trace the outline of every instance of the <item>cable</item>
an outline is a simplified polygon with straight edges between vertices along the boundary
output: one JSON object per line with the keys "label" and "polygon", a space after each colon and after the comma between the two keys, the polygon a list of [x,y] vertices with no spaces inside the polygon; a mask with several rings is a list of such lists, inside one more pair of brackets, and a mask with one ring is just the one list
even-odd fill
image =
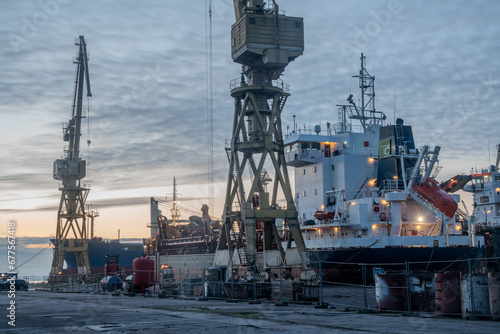
{"label": "cable", "polygon": [[39,255],[44,251],[50,247],[51,247],[51,245],[49,242],[48,244],[41,249],[41,250],[24,262],[18,266],[16,267],[16,271],[17,270],[22,266],[30,261],[34,258]]}
{"label": "cable", "polygon": [[[206,66],[207,88],[207,145],[208,159],[207,163],[208,167],[208,190],[209,206],[213,211],[214,203],[214,186],[213,157],[214,150],[213,148],[214,144],[213,142],[214,138],[213,131],[213,73],[212,56],[213,52],[212,43],[212,1],[208,0],[208,17],[206,17]],[[207,0],[205,0],[205,5],[207,8]]]}

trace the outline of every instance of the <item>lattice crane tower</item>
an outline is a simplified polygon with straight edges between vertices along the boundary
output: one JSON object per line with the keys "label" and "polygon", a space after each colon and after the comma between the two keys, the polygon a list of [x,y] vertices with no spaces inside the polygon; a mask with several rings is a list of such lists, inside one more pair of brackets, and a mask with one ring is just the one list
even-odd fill
{"label": "lattice crane tower", "polygon": [[[241,265],[254,265],[256,260],[256,223],[263,228],[263,252],[271,250],[273,241],[279,250],[281,257],[281,263],[285,263],[286,255],[281,245],[279,232],[276,225],[277,221],[285,221],[289,229],[287,248],[291,247],[292,236],[300,253],[300,260],[304,266],[309,262],[306,253],[305,244],[301,234],[285,161],[281,115],[289,93],[288,86],[281,81],[280,77],[288,64],[304,53],[304,38],[303,19],[298,17],[288,17],[281,13],[274,0],[272,6],[265,6],[263,1],[248,1],[234,0],[236,22],[232,25],[231,38],[232,61],[242,65],[242,77],[231,81],[231,94],[235,103],[232,137],[227,151],[230,165],[228,177],[222,229],[217,251],[228,250],[229,263],[234,263],[234,249],[237,248]],[[250,188],[245,192],[243,176],[248,174],[249,169],[252,177]],[[277,199],[280,189],[286,200],[286,207],[278,206]],[[264,166],[272,166],[274,173],[265,170]]]}
{"label": "lattice crane tower", "polygon": [[79,48],[77,57],[74,61],[77,65],[74,94],[72,108],[72,116],[68,123],[63,127],[63,140],[68,143],[68,147],[63,158],[54,161],[53,170],[53,178],[63,182],[60,188],[61,196],[57,218],[57,226],[52,266],[50,275],[53,279],[62,272],[65,254],[69,252],[75,252],[77,261],[79,275],[86,275],[90,273],[90,266],[88,252],[87,233],[85,207],[85,202],[88,195],[89,189],[80,183],[86,174],[86,162],[80,158],[81,119],[85,117],[82,112],[84,83],[86,83],[87,98],[92,96],[90,87],[88,65],[88,60],[84,36],[80,36],[75,43]]}

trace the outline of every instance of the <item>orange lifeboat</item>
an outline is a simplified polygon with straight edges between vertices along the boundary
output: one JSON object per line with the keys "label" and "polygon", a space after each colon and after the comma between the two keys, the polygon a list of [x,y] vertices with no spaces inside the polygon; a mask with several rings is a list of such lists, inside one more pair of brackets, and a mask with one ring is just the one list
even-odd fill
{"label": "orange lifeboat", "polygon": [[316,219],[324,221],[325,220],[333,220],[334,216],[334,212],[324,211],[316,211],[314,214],[314,216]]}
{"label": "orange lifeboat", "polygon": [[435,206],[449,218],[453,218],[458,206],[457,202],[448,194],[441,188],[439,184],[434,178],[430,177],[416,187],[413,187],[413,191],[414,190],[431,203]]}

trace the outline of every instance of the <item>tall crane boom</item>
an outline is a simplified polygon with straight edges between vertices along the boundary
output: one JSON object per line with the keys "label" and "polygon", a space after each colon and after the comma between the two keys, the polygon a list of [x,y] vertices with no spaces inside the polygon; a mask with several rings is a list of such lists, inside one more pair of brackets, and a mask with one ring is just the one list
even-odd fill
{"label": "tall crane boom", "polygon": [[88,253],[88,245],[85,206],[85,202],[90,189],[81,185],[81,180],[86,176],[86,162],[80,158],[81,119],[85,117],[83,113],[83,91],[86,84],[87,98],[92,96],[90,87],[87,52],[84,36],[80,35],[75,43],[79,48],[78,54],[74,62],[77,66],[74,95],[73,96],[72,115],[68,123],[63,128],[63,141],[70,142],[63,158],[55,160],[53,167],[53,178],[62,181],[62,186],[58,189],[62,192],[58,212],[58,218],[54,249],[53,260],[50,274],[51,280],[57,280],[62,271],[65,257],[67,253],[74,252],[77,260],[77,273],[73,272],[69,274],[78,274],[84,276],[90,273],[90,265]]}
{"label": "tall crane boom", "polygon": [[84,36],[79,36],[78,42],[74,44],[79,45],[79,50],[78,55],[74,62],[77,64],[77,69],[72,109],[72,117],[63,129],[63,140],[69,142],[68,148],[65,159],[57,159],[54,163],[54,170],[53,177],[58,180],[62,180],[64,185],[71,185],[75,186],[76,182],[84,178],[86,173],[85,162],[79,157],[80,153],[81,120],[83,117],[82,111],[83,107],[83,96],[84,82],[86,83],[87,97],[92,97],[91,92],[88,67],[88,58],[86,50],[86,45]]}

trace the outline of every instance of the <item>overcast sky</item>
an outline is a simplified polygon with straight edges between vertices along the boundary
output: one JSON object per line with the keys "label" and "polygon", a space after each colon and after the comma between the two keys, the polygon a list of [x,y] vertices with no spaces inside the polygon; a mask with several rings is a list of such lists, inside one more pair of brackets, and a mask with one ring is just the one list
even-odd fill
{"label": "overcast sky", "polygon": [[[90,79],[93,96],[90,103],[90,149],[86,144],[88,137],[88,120],[84,119],[82,153],[88,164],[85,183],[93,186],[87,202],[101,212],[95,232],[105,237],[115,237],[118,228],[124,237],[144,237],[148,235],[149,197],[163,198],[172,191],[172,177],[177,176],[183,205],[197,212],[203,203],[208,203],[207,166],[207,0],[109,1],[41,0],[39,1],[3,1],[0,20],[0,236],[7,233],[7,220],[17,220],[19,236],[55,236],[57,207],[59,202],[58,182],[52,179],[52,162],[63,155],[62,124],[70,119],[76,66],[72,62],[77,50],[74,39],[85,34],[89,56]],[[306,48],[304,54],[287,67],[282,80],[291,85],[292,96],[288,99],[283,117],[285,130],[296,114],[300,127],[337,122],[336,104],[343,103],[350,92],[359,97],[356,79],[350,78],[358,72],[361,51],[367,58],[367,68],[376,78],[376,107],[387,114],[389,123],[393,123],[394,114],[412,125],[417,145],[441,145],[440,163],[443,167],[439,180],[495,163],[495,145],[500,143],[500,80],[500,2],[495,0],[473,1],[379,1],[283,0],[278,2],[287,15],[304,17]],[[212,211],[220,217],[228,165],[224,150],[225,140],[231,137],[233,102],[229,94],[229,81],[240,76],[240,66],[231,61],[229,29],[235,18],[231,0],[213,0],[213,77],[215,205]]]}

